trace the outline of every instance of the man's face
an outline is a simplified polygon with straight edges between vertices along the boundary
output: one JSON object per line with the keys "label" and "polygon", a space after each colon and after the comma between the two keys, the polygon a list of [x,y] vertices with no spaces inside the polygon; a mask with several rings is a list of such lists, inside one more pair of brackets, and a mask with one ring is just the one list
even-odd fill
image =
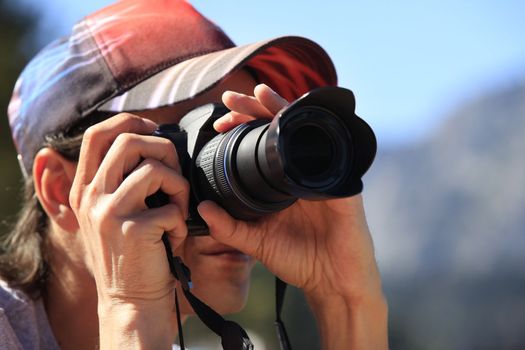
{"label": "man's face", "polygon": [[[174,254],[182,257],[183,261],[191,269],[193,286],[192,292],[217,311],[224,314],[240,311],[244,307],[248,293],[250,273],[254,263],[252,258],[218,242],[210,236],[202,236],[200,237],[189,237],[175,250]],[[176,106],[134,113],[152,120],[159,124],[178,123],[185,114],[195,107],[212,102],[220,102],[222,93],[227,90],[231,90],[252,96],[256,83],[252,76],[245,71],[239,71],[208,92],[195,99],[181,103]],[[192,309],[184,299],[181,306],[183,314],[193,314]]]}

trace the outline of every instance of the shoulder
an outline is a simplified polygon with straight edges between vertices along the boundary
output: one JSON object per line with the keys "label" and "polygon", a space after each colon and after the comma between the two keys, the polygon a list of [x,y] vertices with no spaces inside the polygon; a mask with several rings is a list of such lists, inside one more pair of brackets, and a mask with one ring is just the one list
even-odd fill
{"label": "shoulder", "polygon": [[[0,281],[0,342],[1,348],[12,349],[20,349],[23,347],[18,338],[15,329],[16,329],[17,311],[25,307],[22,305],[27,305],[27,298],[22,294],[8,287],[7,283],[1,280]],[[12,324],[13,320],[10,320],[14,317],[14,324]]]}
{"label": "shoulder", "polygon": [[23,292],[19,290],[9,287],[7,283],[0,279],[0,309],[4,312],[10,312],[15,309],[24,308],[31,304],[31,299]]}
{"label": "shoulder", "polygon": [[41,299],[35,300],[31,299],[28,295],[19,290],[11,288],[4,281],[0,280],[0,349],[59,349],[48,322],[43,303]]}

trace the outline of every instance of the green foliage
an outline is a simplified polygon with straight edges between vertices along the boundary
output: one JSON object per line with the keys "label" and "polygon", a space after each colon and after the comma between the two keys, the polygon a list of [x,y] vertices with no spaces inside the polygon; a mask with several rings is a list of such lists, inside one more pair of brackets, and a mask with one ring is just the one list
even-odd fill
{"label": "green foliage", "polygon": [[2,54],[0,54],[0,108],[2,116],[0,120],[0,236],[7,230],[6,223],[12,221],[20,205],[22,177],[16,158],[16,152],[12,142],[7,115],[7,108],[15,82],[28,58],[23,51],[31,51],[23,46],[29,44],[30,36],[33,32],[36,18],[32,14],[13,7],[15,3],[0,0],[0,41],[2,45]]}

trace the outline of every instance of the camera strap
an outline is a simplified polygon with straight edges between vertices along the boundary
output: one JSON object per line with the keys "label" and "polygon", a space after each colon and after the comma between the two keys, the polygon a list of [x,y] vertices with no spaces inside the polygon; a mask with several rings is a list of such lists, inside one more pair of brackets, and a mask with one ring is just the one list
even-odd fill
{"label": "camera strap", "polygon": [[276,328],[277,336],[279,340],[281,350],[291,350],[291,345],[283,322],[281,318],[281,313],[285,295],[287,284],[283,281],[277,277],[275,277],[275,287],[276,313],[276,317],[275,324]]}
{"label": "camera strap", "polygon": [[[173,256],[172,250],[166,232],[162,237],[168,260],[171,273],[180,283],[183,292],[186,298],[199,318],[206,326],[220,337],[222,346],[224,350],[253,350],[253,345],[244,329],[239,325],[233,321],[227,320],[190,292],[192,286],[191,277],[191,272],[178,256]],[[176,308],[181,350],[185,350],[183,337],[181,320],[178,299],[176,293]]]}

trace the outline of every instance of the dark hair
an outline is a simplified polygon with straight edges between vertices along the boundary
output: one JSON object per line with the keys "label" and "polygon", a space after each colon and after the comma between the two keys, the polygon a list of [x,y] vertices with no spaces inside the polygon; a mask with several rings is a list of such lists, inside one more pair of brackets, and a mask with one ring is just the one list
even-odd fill
{"label": "dark hair", "polygon": [[[33,177],[29,173],[24,185],[24,201],[16,221],[1,243],[0,268],[0,277],[12,287],[22,290],[34,298],[38,298],[44,289],[46,281],[51,272],[47,260],[47,234],[49,227],[49,219],[36,196]],[[111,114],[105,113],[95,113],[56,133],[46,136],[43,147],[51,147],[67,159],[73,161],[77,161],[84,132],[88,127],[108,118]]]}

